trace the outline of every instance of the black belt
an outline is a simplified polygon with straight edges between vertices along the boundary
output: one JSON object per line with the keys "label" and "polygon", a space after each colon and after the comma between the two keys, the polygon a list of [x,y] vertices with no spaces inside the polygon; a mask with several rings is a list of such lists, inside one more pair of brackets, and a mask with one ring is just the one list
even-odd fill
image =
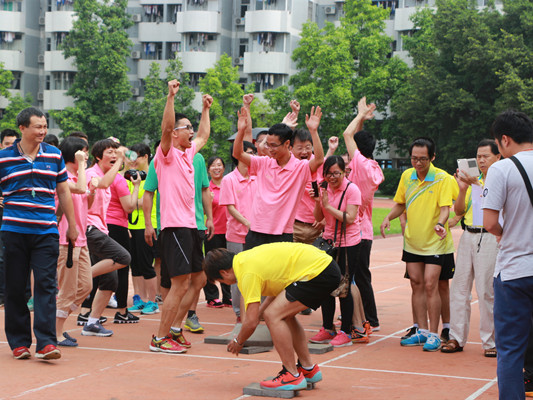
{"label": "black belt", "polygon": [[488,231],[483,228],[476,228],[468,226],[465,226],[466,230],[471,233],[488,233]]}

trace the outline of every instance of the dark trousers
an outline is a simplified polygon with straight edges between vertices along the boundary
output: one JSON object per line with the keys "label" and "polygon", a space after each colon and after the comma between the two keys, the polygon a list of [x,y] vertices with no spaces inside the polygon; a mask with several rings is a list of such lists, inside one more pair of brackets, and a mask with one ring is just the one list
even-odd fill
{"label": "dark trousers", "polygon": [[36,346],[37,352],[49,344],[57,345],[55,324],[56,314],[56,281],[57,261],[59,253],[59,236],[55,234],[47,234],[43,235],[2,232],[4,251],[6,287],[5,294],[5,330],[9,346],[13,349],[23,346],[29,347],[32,343],[30,314],[25,293],[31,269],[33,270],[34,278],[34,324],[33,331],[37,341]]}
{"label": "dark trousers", "polygon": [[369,269],[370,261],[370,256],[372,244],[372,240],[361,240],[360,245],[359,258],[357,263],[355,265],[354,276],[355,282],[360,293],[366,318],[372,326],[379,326],[379,321],[377,315],[377,311],[373,289],[371,281],[371,273]]}
{"label": "dark trousers", "polygon": [[[204,245],[206,256],[209,251],[214,249],[221,248],[226,248],[226,241],[225,234],[216,234],[209,240],[205,240]],[[214,300],[219,298],[219,294],[218,287],[214,284],[208,281],[204,287],[204,291],[205,297],[207,301]],[[228,302],[231,298],[231,293],[230,286],[223,283],[221,283],[222,297],[223,302]]]}
{"label": "dark trousers", "polygon": [[[124,267],[117,270],[118,278],[118,285],[116,290],[117,308],[119,309],[127,307],[127,303],[129,283],[129,264]],[[121,226],[112,224],[108,224],[109,236],[122,246],[126,251],[130,252],[130,240],[128,230],[128,228]]]}
{"label": "dark trousers", "polygon": [[525,356],[524,369],[524,379],[527,380],[533,380],[533,327],[530,331],[528,343]]}
{"label": "dark trousers", "polygon": [[244,250],[249,250],[255,247],[265,244],[281,242],[293,242],[293,233],[284,233],[280,235],[267,234],[253,231],[250,230],[245,238]]}

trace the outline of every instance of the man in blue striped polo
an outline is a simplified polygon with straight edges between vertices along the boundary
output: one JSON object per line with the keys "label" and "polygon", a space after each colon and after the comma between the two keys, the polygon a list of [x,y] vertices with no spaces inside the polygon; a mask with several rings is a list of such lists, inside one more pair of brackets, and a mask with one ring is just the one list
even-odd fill
{"label": "man in blue striped polo", "polygon": [[36,357],[47,360],[60,358],[61,354],[57,346],[55,327],[56,303],[56,271],[59,246],[54,197],[57,191],[59,204],[69,225],[67,237],[74,244],[78,234],[75,223],[73,205],[67,182],[67,175],[63,159],[58,149],[43,142],[47,132],[47,122],[44,114],[36,108],[31,107],[21,111],[17,117],[17,124],[22,136],[12,146],[0,151],[0,186],[4,196],[4,213],[1,231],[4,245],[5,274],[6,282],[5,305],[5,332],[10,346],[16,359],[30,358],[31,334],[31,320],[25,297],[25,290],[31,268],[34,275],[34,333],[36,337]]}

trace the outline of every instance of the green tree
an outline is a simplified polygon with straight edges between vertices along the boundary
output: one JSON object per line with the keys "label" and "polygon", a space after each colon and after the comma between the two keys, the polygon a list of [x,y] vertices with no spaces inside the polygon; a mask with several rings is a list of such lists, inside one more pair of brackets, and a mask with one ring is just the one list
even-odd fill
{"label": "green tree", "polygon": [[50,113],[65,132],[75,129],[82,129],[94,141],[110,136],[123,136],[124,130],[118,105],[131,97],[131,89],[127,76],[128,68],[125,60],[129,56],[131,44],[126,31],[133,23],[126,11],[128,0],[78,0],[73,4],[77,16],[70,31],[63,44],[63,53],[66,58],[73,57],[78,72],[72,85],[67,94],[74,97],[75,107],[69,107],[62,111],[57,111]]}
{"label": "green tree", "polygon": [[1,61],[0,64],[0,96],[5,96],[3,97],[9,98],[10,94],[9,95],[8,89],[10,89],[12,80],[13,80],[13,74],[8,70],[4,69],[4,65]]}
{"label": "green tree", "polygon": [[33,100],[31,94],[28,94],[24,97],[18,94],[14,96],[9,96],[9,103],[4,112],[2,119],[0,119],[0,131],[8,128],[13,129],[18,131],[18,127],[16,121],[16,117],[19,112],[26,108],[33,106]]}
{"label": "green tree", "polygon": [[200,89],[203,94],[210,94],[213,98],[213,103],[210,110],[211,126],[211,135],[206,146],[202,149],[202,153],[206,159],[213,155],[218,155],[228,162],[230,159],[229,153],[230,143],[226,139],[235,132],[237,124],[237,112],[242,105],[242,99],[244,91],[238,81],[239,78],[238,67],[232,67],[232,60],[228,55],[223,54],[213,68],[208,69],[205,76],[200,82]]}

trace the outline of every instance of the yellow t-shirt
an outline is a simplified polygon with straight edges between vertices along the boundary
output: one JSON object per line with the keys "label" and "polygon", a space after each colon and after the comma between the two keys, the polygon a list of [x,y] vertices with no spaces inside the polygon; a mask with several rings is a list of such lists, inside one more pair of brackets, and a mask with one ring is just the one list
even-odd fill
{"label": "yellow t-shirt", "polygon": [[454,252],[452,237],[447,222],[444,226],[448,233],[445,239],[441,240],[434,230],[440,214],[440,207],[446,206],[451,207],[453,203],[453,198],[457,196],[457,185],[454,178],[446,172],[431,165],[424,181],[420,181],[414,168],[408,169],[402,174],[394,200],[395,202],[406,206],[407,223],[404,238],[404,250],[411,253],[421,255],[440,255]]}
{"label": "yellow t-shirt", "polygon": [[[128,221],[128,229],[138,230],[145,229],[145,220],[144,213],[141,207],[138,209],[136,208],[131,214],[131,221],[135,221],[138,215],[138,220],[136,224],[132,224]],[[157,220],[157,211],[156,196],[154,196],[154,199],[151,216],[152,225],[154,229],[158,229]],[[140,184],[138,194],[138,199],[142,198],[145,191],[144,188],[145,181],[143,180]],[[127,181],[130,192],[133,192],[133,184],[131,181]]]}
{"label": "yellow t-shirt", "polygon": [[282,242],[258,246],[250,250],[239,253],[233,258],[233,268],[239,288],[244,300],[246,309],[249,303],[261,302],[261,296],[276,296],[288,286],[297,281],[308,281],[319,275],[332,261],[332,257],[312,245],[297,243]]}
{"label": "yellow t-shirt", "polygon": [[[469,226],[473,226],[473,220],[472,199],[472,188],[473,187],[469,186],[465,195],[465,206],[466,212],[464,216],[464,221],[465,225]],[[482,175],[478,178],[479,183],[480,181],[481,186],[484,186]]]}

